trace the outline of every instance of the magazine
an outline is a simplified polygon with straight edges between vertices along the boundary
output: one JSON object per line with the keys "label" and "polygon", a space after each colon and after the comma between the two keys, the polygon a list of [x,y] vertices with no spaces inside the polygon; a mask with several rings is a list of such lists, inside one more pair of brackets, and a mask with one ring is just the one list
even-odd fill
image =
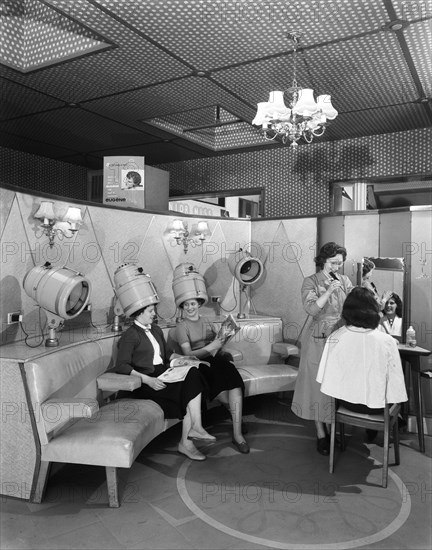
{"label": "magazine", "polygon": [[233,336],[240,330],[240,326],[231,314],[229,314],[222,323],[222,324],[217,333],[216,338],[223,340],[223,345],[225,345],[228,340]]}
{"label": "magazine", "polygon": [[165,372],[158,376],[158,379],[168,383],[173,382],[178,382],[182,381],[186,378],[187,374],[191,368],[197,368],[203,364],[209,366],[211,365],[208,362],[201,360],[194,356],[184,356],[176,354],[172,354],[169,368]]}

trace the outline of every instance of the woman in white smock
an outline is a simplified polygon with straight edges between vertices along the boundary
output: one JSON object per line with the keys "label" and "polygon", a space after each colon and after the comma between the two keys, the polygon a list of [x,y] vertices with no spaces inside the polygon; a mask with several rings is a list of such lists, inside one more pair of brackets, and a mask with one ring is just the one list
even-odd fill
{"label": "woman in white smock", "polygon": [[321,383],[321,392],[328,396],[332,396],[342,403],[344,407],[355,412],[367,414],[382,414],[385,403],[399,403],[407,401],[407,395],[399,351],[395,339],[379,329],[379,307],[373,295],[367,288],[355,287],[346,300],[342,313],[346,325],[334,332],[327,341],[320,363],[316,382]]}

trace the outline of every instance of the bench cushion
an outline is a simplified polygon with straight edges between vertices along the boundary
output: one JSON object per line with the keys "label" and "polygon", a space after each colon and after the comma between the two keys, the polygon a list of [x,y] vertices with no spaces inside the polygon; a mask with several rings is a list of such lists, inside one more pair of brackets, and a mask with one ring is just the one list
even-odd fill
{"label": "bench cushion", "polygon": [[166,429],[166,423],[162,409],[155,402],[148,400],[120,399],[109,403],[101,407],[94,417],[80,419],[41,448],[43,461],[72,463],[116,467],[130,467],[143,448],[155,437]]}
{"label": "bench cushion", "polygon": [[270,365],[258,366],[237,367],[245,383],[245,396],[277,392],[290,391],[294,390],[298,369],[288,365],[282,364],[268,364]]}

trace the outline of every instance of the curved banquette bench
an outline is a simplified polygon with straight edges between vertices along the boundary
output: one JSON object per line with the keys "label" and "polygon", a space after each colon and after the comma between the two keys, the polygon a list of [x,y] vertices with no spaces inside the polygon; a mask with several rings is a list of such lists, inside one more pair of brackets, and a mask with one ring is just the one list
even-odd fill
{"label": "curved banquette bench", "polygon": [[[165,420],[162,410],[157,404],[149,400],[115,399],[117,390],[133,390],[141,383],[137,377],[121,375],[112,372],[116,355],[118,335],[108,337],[76,343],[60,349],[53,348],[37,358],[23,362],[26,390],[32,415],[39,460],[36,469],[34,486],[29,499],[34,502],[42,501],[51,463],[55,462],[105,466],[110,507],[119,507],[117,468],[130,468],[138,455],[149,442],[180,420]],[[263,356],[257,343],[237,342],[230,344],[234,361],[245,383],[245,396],[294,390],[297,369],[284,363],[284,358],[291,354],[298,354],[297,347],[278,341],[278,350],[274,351],[275,343],[264,346],[268,349]]]}

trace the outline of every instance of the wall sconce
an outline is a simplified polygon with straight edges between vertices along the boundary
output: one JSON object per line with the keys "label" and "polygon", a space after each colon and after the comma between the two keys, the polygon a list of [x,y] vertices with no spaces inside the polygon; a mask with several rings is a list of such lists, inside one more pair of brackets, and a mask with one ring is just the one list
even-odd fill
{"label": "wall sconce", "polygon": [[175,240],[178,245],[183,245],[184,253],[187,254],[189,243],[192,247],[201,246],[210,233],[208,225],[206,221],[200,221],[196,224],[193,225],[191,231],[188,230],[188,223],[176,218],[167,228],[169,233]]}
{"label": "wall sconce", "polygon": [[40,238],[45,234],[49,239],[49,245],[51,249],[54,245],[54,240],[56,236],[61,240],[64,238],[72,238],[75,233],[79,230],[79,225],[82,221],[81,213],[81,209],[77,207],[68,207],[67,213],[62,220],[57,218],[54,212],[53,201],[41,201],[38,211],[34,214],[34,218],[43,220],[40,226],[42,233],[35,237]]}

